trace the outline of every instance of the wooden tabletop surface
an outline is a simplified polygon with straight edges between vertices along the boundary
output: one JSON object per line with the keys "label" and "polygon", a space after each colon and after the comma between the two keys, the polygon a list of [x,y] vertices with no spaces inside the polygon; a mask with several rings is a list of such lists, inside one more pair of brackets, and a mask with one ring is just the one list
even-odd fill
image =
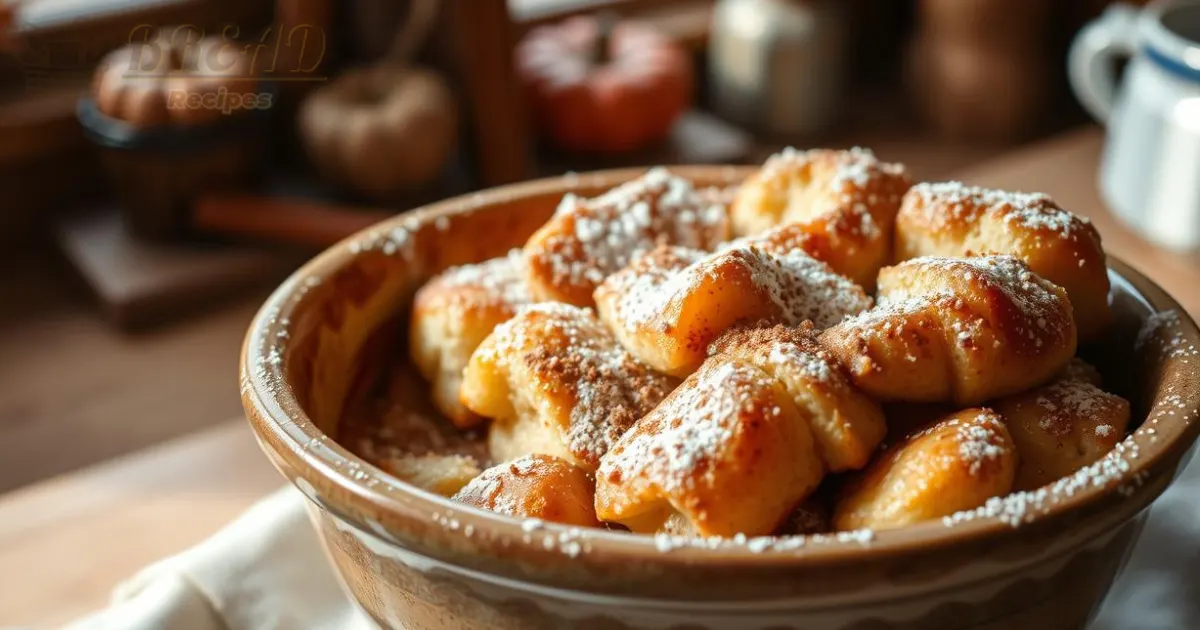
{"label": "wooden tabletop surface", "polygon": [[[0,575],[6,576],[0,592],[0,625],[53,626],[104,604],[113,586],[154,560],[197,543],[282,482],[260,454],[246,425],[238,420],[152,449],[38,484],[0,498]],[[1192,313],[1200,313],[1200,265],[1194,257],[1163,253],[1138,238],[1108,215],[1096,194],[1095,175],[1102,138],[1098,129],[1088,127],[955,174],[966,183],[1049,193],[1068,209],[1091,217],[1103,235],[1107,249],[1157,280]],[[226,340],[233,348],[207,349],[185,330],[176,340],[182,361],[192,351],[220,359],[213,366],[220,378],[231,379],[237,338]],[[250,310],[238,307],[218,317],[242,326]],[[174,390],[186,398],[187,384],[178,384]],[[136,352],[120,360],[135,364]],[[69,400],[56,413],[69,414]],[[154,366],[128,367],[149,373]],[[164,399],[164,410],[173,406]]]}
{"label": "wooden tabletop surface", "polygon": [[0,588],[0,626],[55,627],[104,605],[112,588],[148,564],[200,542],[259,499],[285,483],[260,452],[246,421],[237,419],[122,458],[18,490],[0,498],[0,573],[4,586]]}

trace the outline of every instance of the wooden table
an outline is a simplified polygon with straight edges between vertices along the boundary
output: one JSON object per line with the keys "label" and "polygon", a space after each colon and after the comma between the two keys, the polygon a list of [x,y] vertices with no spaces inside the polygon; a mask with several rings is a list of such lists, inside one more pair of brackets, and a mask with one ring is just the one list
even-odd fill
{"label": "wooden table", "polygon": [[0,594],[0,628],[9,625],[56,626],[104,605],[114,585],[154,561],[187,548],[203,540],[263,496],[285,483],[258,449],[247,423],[239,419],[97,466],[28,487],[0,498],[0,575],[4,576]]}
{"label": "wooden table", "polygon": [[[54,624],[104,604],[112,586],[151,561],[196,543],[281,483],[256,448],[247,428],[239,422],[200,433],[146,452],[34,486],[0,498],[0,574],[8,577],[0,591],[0,624]],[[1089,127],[957,174],[968,183],[1048,192],[1071,210],[1092,217],[1102,233],[1109,251],[1138,267],[1171,291],[1191,313],[1200,313],[1200,267],[1194,258],[1161,253],[1112,220],[1098,199],[1094,182],[1101,137],[1099,130]],[[179,352],[203,351],[201,344],[217,336],[209,332],[181,345]],[[232,360],[220,377],[232,380]],[[240,311],[229,318],[240,321],[248,312]]]}

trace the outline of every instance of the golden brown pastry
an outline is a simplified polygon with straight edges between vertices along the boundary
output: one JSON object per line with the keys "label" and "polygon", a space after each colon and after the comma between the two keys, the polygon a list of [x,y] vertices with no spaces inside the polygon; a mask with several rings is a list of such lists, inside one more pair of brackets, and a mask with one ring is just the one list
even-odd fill
{"label": "golden brown pastry", "polygon": [[852,386],[848,376],[834,358],[816,342],[816,332],[810,322],[800,327],[741,328],[732,330],[721,336],[709,349],[715,355],[725,355],[750,363],[782,383],[815,438],[818,451],[827,469],[832,472],[862,468],[883,438],[887,428],[882,410],[879,405]]}
{"label": "golden brown pastry", "polygon": [[1068,475],[1098,460],[1112,449],[1124,437],[1130,414],[1130,405],[1124,398],[1103,391],[1092,379],[1094,372],[1072,368],[1049,384],[995,401],[994,408],[1003,418],[1014,441],[1021,461],[1016,474],[1015,490],[1032,490]]}
{"label": "golden brown pastry", "polygon": [[524,307],[515,317],[497,327],[477,349],[464,372],[460,398],[470,410],[494,420],[488,431],[488,447],[494,461],[507,461],[533,452],[560,457],[588,471],[594,470],[600,458],[623,433],[667,395],[676,383],[672,378],[654,373],[627,353],[590,310],[559,303],[543,303]]}
{"label": "golden brown pastry", "polygon": [[620,186],[598,197],[585,199],[572,195],[565,196],[553,217],[529,239],[525,247],[529,285],[534,296],[542,300],[563,302],[580,306],[591,306],[594,289],[609,275],[624,267],[636,257],[662,242],[702,250],[710,249],[729,238],[729,226],[726,208],[713,195],[701,196],[690,182],[657,167],[638,179]]}
{"label": "golden brown pastry", "polygon": [[872,288],[878,269],[889,261],[894,220],[902,197],[912,183],[903,165],[880,162],[869,149],[847,150],[818,149],[802,152],[788,149],[772,157],[741,186],[729,212],[736,236],[756,236],[771,228],[793,224],[804,224],[774,234],[771,240],[799,247],[865,287]]}
{"label": "golden brown pastry", "polygon": [[836,529],[842,530],[894,528],[949,515],[981,506],[990,498],[1005,495],[1012,490],[1017,461],[1012,439],[998,415],[989,409],[973,408],[952,414],[886,450],[860,474],[855,476],[844,488],[835,508],[833,520]]}
{"label": "golden brown pastry", "polygon": [[1102,387],[1103,384],[1101,375],[1097,369],[1089,363],[1075,356],[1060,372],[1054,380],[1068,379],[1086,382],[1097,387]]}
{"label": "golden brown pastry", "polygon": [[687,525],[670,525],[673,532],[684,528],[702,536],[765,535],[775,531],[793,510],[818,484],[824,472],[808,425],[780,383],[752,365],[730,357],[718,356],[709,359],[661,404],[635,424],[605,455],[596,474],[596,509],[601,520],[619,522],[635,532],[661,532],[668,523],[681,519]]}
{"label": "golden brown pastry", "polygon": [[448,455],[428,453],[421,455],[406,454],[382,460],[379,467],[401,480],[420,488],[449,498],[456,493],[482,472],[474,458],[461,455]]}
{"label": "golden brown pastry", "polygon": [[661,372],[683,377],[696,369],[704,359],[708,343],[737,322],[762,320],[793,325],[811,319],[822,329],[871,306],[871,300],[862,289],[803,252],[773,253],[751,246],[726,248],[712,254],[662,245],[602,282],[595,295],[599,317],[612,329],[620,342],[641,361]]}
{"label": "golden brown pastry", "polygon": [[586,472],[566,461],[552,456],[533,454],[489,468],[472,480],[452,497],[454,501],[503,514],[578,526],[599,527],[594,508],[593,483]]}
{"label": "golden brown pastry", "polygon": [[966,186],[957,182],[917,184],[907,193],[896,221],[895,246],[897,260],[920,256],[957,256],[995,254],[1010,254],[1024,261],[1032,271],[1064,288],[1072,303],[1081,342],[1096,339],[1110,320],[1108,297],[1110,287],[1100,235],[1088,220],[1063,210],[1048,195],[1010,192]]}
{"label": "golden brown pastry", "polygon": [[1076,332],[1070,304],[1063,289],[1031,272],[1025,264],[1010,255],[966,258],[916,258],[880,271],[877,307],[848,319],[823,332],[819,341],[847,368],[856,386],[879,399],[893,401],[930,402],[953,402],[960,406],[973,405],[1047,382],[1067,364],[1076,351]]}
{"label": "golden brown pastry", "polygon": [[508,256],[487,261],[483,263],[452,268],[432,279],[418,290],[415,296],[410,327],[410,350],[413,361],[421,373],[432,385],[432,399],[437,409],[457,426],[464,428],[477,424],[482,418],[465,407],[459,398],[462,373],[475,349],[497,325],[511,318],[519,307],[532,301],[524,277],[524,263],[520,250],[514,250]]}
{"label": "golden brown pastry", "polygon": [[881,231],[862,204],[855,204],[834,212],[800,223],[790,223],[771,228],[758,235],[732,241],[731,245],[753,245],[768,251],[784,253],[800,250],[827,264],[836,272],[869,290],[874,288],[878,271],[888,260],[890,249],[890,237]]}

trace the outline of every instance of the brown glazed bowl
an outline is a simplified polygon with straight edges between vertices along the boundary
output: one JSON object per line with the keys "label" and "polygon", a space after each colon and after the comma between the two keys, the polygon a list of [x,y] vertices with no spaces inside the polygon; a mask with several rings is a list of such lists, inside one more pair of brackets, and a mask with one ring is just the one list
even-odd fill
{"label": "brown glazed bowl", "polygon": [[[383,627],[413,630],[459,628],[802,628],[808,630],[1084,628],[1120,571],[1145,521],[1148,505],[1166,489],[1186,461],[1199,431],[1200,384],[1195,378],[1200,332],[1178,304],[1148,279],[1117,260],[1110,263],[1116,324],[1105,343],[1083,351],[1106,375],[1107,386],[1132,400],[1134,434],[1090,476],[1082,475],[1021,501],[999,502],[960,522],[935,521],[866,536],[823,536],[776,547],[761,540],[679,544],[659,538],[527,522],[463,506],[406,485],[350,453],[333,440],[347,398],[377,375],[380,355],[404,350],[382,345],[388,330],[402,325],[415,287],[450,265],[485,260],[519,245],[550,216],[563,193],[595,194],[641,173],[631,169],[522,183],[438,203],[370,228],[321,254],[288,279],[268,300],[248,331],[241,362],[241,392],[246,412],[267,457],[308,497],[310,513],[329,556],[354,600]],[[748,168],[680,167],[673,170],[705,186],[740,182]]]}

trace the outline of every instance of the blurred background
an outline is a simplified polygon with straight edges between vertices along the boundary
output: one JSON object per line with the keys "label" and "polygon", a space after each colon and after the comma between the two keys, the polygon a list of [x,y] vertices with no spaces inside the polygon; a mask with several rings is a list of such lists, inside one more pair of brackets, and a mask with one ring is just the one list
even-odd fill
{"label": "blurred background", "polygon": [[0,20],[0,238],[5,266],[0,292],[0,492],[239,416],[235,363],[245,325],[270,288],[307,257],[359,228],[426,202],[534,177],[621,166],[688,163],[755,164],[785,146],[871,147],[886,160],[904,162],[921,179],[937,179],[1089,121],[1066,83],[1066,52],[1076,32],[1107,7],[1097,0],[344,0],[27,0],[6,3]]}

